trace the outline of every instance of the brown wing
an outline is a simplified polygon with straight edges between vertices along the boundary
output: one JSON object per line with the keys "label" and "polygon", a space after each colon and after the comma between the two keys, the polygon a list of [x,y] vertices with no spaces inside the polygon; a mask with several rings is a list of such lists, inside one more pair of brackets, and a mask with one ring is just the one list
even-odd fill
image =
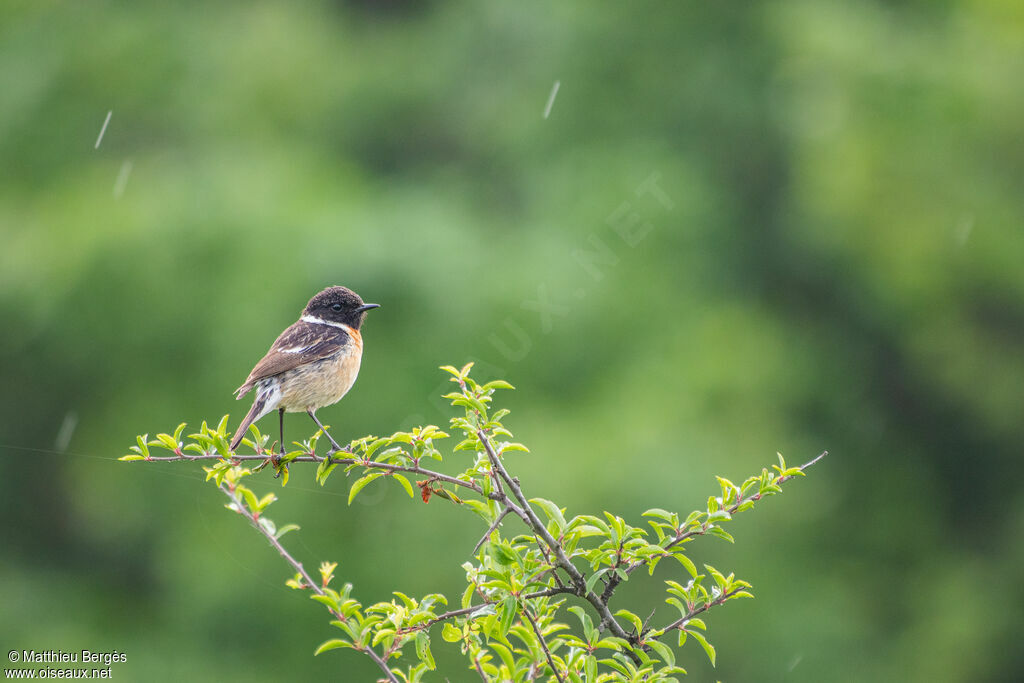
{"label": "brown wing", "polygon": [[352,343],[349,335],[345,329],[330,325],[311,323],[300,320],[289,327],[277,338],[266,355],[258,362],[249,375],[245,383],[236,390],[237,398],[244,396],[259,380],[282,373],[308,363],[326,358],[342,350],[347,345]]}

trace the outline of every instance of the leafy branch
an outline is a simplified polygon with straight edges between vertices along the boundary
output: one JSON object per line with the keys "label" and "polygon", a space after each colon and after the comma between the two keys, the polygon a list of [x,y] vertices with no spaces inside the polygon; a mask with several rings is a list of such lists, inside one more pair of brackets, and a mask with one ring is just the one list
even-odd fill
{"label": "leafy branch", "polygon": [[[657,507],[645,512],[646,526],[633,526],[614,514],[566,516],[566,510],[548,499],[527,496],[506,462],[511,453],[528,451],[502,423],[509,410],[491,408],[495,391],[513,388],[501,379],[480,385],[470,377],[471,364],[460,369],[444,366],[459,389],[444,396],[462,412],[451,419],[451,428],[462,436],[449,457],[469,457],[470,463],[454,474],[432,469],[445,458],[434,443],[451,437],[433,424],[385,437],[365,436],[338,451],[316,454],[320,430],[281,456],[267,449],[267,438],[253,424],[243,442],[253,453],[231,452],[226,416],[214,428],[204,422],[198,431],[183,438],[185,425],[151,440],[143,434],[122,461],[202,461],[208,478],[230,499],[227,507],[247,519],[296,572],[286,583],[324,605],[340,635],[321,644],[314,654],[344,647],[370,657],[391,683],[421,681],[426,673],[435,669],[430,632],[439,625],[443,641],[460,647],[469,668],[484,681],[673,681],[686,671],[675,664],[677,651],[692,637],[714,665],[717,652],[707,639],[703,614],[734,599],[752,596],[749,583],[704,564],[700,572],[686,548],[695,539],[709,534],[734,542],[724,525],[765,497],[782,492],[782,486],[822,458],[825,452],[801,467],[788,467],[784,460],[737,485],[719,476],[720,493],[686,517]],[[413,499],[440,498],[476,514],[488,527],[463,566],[467,584],[457,608],[448,609],[449,599],[435,592],[418,600],[395,590],[392,599],[365,606],[353,597],[351,583],[336,591],[331,585],[337,564],[322,562],[318,583],[286,549],[280,539],[298,526],[290,524],[279,528],[263,514],[278,498],[272,493],[260,497],[245,484],[246,479],[269,466],[286,486],[292,465],[316,465],[315,479],[323,486],[337,468],[359,475],[349,489],[349,503],[374,481],[392,479]],[[617,588],[642,567],[651,575],[666,557],[678,561],[687,581],[666,580],[666,603],[679,614],[654,629],[631,610],[611,608]],[[522,530],[515,535],[503,535],[503,523],[510,516],[520,519]],[[409,644],[415,652],[411,663],[399,666]],[[579,624],[573,628],[563,620],[570,613]],[[675,647],[665,641],[675,633]]]}
{"label": "leafy branch", "polygon": [[[340,596],[332,591],[328,595],[328,585],[333,577],[333,572],[337,565],[324,562],[320,568],[322,583],[318,584],[312,579],[302,564],[291,555],[280,542],[280,538],[287,532],[297,529],[297,525],[290,525],[279,529],[268,519],[261,516],[262,511],[277,498],[271,493],[257,501],[251,490],[237,483],[243,477],[253,473],[248,470],[233,467],[222,479],[219,488],[231,501],[226,507],[240,514],[247,519],[256,530],[261,533],[278,552],[296,571],[295,577],[289,581],[288,585],[297,589],[309,588],[339,622],[345,623],[348,619],[337,603]],[[364,652],[382,669],[388,681],[400,683],[382,658],[372,648],[355,647]],[[347,593],[351,591],[351,585],[347,584],[343,592]],[[322,645],[320,650],[326,649]]]}

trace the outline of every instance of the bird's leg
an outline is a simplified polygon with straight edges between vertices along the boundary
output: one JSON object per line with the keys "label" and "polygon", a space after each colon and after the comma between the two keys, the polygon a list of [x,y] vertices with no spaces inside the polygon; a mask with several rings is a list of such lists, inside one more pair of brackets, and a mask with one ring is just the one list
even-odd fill
{"label": "bird's leg", "polygon": [[283,434],[283,427],[285,410],[284,406],[279,409],[279,416],[280,438],[280,452],[283,456],[286,452],[284,443],[285,445]]}
{"label": "bird's leg", "polygon": [[317,417],[314,409],[310,408],[307,412],[319,428],[325,434],[332,444],[333,452],[344,450],[337,443],[322,424]]}

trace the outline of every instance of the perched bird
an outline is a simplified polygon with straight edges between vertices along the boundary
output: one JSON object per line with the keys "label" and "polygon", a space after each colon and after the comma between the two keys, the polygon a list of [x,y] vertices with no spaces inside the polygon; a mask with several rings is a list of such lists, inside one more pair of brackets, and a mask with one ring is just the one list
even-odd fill
{"label": "perched bird", "polygon": [[232,452],[237,448],[251,424],[274,409],[279,411],[282,455],[285,451],[283,433],[284,412],[305,411],[328,437],[335,451],[341,449],[316,417],[316,409],[338,402],[352,387],[359,371],[363,345],[360,329],[367,311],[380,306],[365,302],[354,292],[344,287],[334,286],[319,292],[308,302],[299,320],[280,334],[264,357],[255,366],[244,383],[234,392],[239,400],[255,387],[256,393],[252,407],[235,434],[230,446]]}

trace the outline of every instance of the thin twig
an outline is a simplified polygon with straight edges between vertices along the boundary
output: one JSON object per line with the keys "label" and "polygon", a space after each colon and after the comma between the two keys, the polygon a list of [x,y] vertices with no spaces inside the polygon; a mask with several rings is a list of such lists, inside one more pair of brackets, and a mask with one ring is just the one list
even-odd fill
{"label": "thin twig", "polygon": [[[266,527],[259,523],[258,517],[247,507],[242,499],[232,490],[223,484],[219,487],[227,495],[234,505],[234,509],[246,518],[254,528],[262,534],[285,560],[295,569],[314,592],[324,597],[326,593],[320,585],[313,580],[302,564],[295,559],[284,547],[279,540]],[[400,683],[398,678],[394,674],[383,659],[370,647],[368,646],[360,650],[375,662],[391,683]],[[328,611],[340,621],[346,622],[347,618],[339,611],[328,607]]]}
{"label": "thin twig", "polygon": [[828,451],[824,451],[810,461],[799,467],[801,471],[812,466],[828,455]]}
{"label": "thin twig", "polygon": [[[471,605],[467,607],[449,611],[414,626],[398,629],[395,635],[404,635],[426,629],[438,623],[462,616],[467,616],[484,609],[488,606],[497,603],[485,598],[483,604]],[[573,590],[567,587],[559,588],[553,587],[521,595],[524,601],[563,594],[576,594]]]}
{"label": "thin twig", "polygon": [[512,509],[506,504],[494,522],[476,544],[473,549],[472,553],[475,554],[480,548],[489,538],[494,531],[498,528],[506,515],[512,512]]}
{"label": "thin twig", "polygon": [[485,683],[490,683],[490,680],[482,669],[478,660],[475,657],[473,660],[474,667],[477,672]]}
{"label": "thin twig", "polygon": [[[341,458],[332,456],[319,456],[315,454],[307,454],[295,457],[285,463],[302,462],[320,463],[329,458],[331,463],[339,465],[360,465],[368,469],[377,469],[389,472],[404,472],[417,474],[469,489],[480,495],[484,495],[480,486],[474,482],[462,480],[452,476],[423,468],[418,465],[400,465],[370,461],[356,457]],[[229,458],[216,453],[206,453],[194,455],[182,453],[169,456],[150,456],[138,462],[196,461],[217,460],[237,462],[258,461],[268,462],[271,458],[265,455],[253,454],[232,454]],[[491,498],[500,500],[500,496],[492,493]]]}
{"label": "thin twig", "polygon": [[429,620],[410,627],[401,628],[395,631],[396,635],[403,635],[424,630],[440,622],[461,616],[467,615],[485,608],[491,602],[486,602],[482,605],[472,605],[468,607],[449,611],[435,617]]}
{"label": "thin twig", "polygon": [[331,463],[343,465],[360,465],[368,469],[378,469],[395,472],[405,472],[418,474],[454,485],[467,488],[483,496],[482,488],[474,483],[459,479],[455,477],[434,471],[425,469],[416,464],[411,466],[382,463],[356,458],[338,458],[328,455]]}
{"label": "thin twig", "polygon": [[564,683],[565,679],[561,674],[556,666],[551,653],[543,636],[534,618],[526,607],[523,605],[522,610],[537,636],[549,664],[555,676],[560,683]]}
{"label": "thin twig", "polygon": [[[681,531],[664,547],[667,552],[690,538],[706,535],[712,527],[706,521],[703,525],[686,531]],[[617,573],[612,573],[601,596],[603,600],[607,603],[621,581]],[[760,500],[763,496],[759,493],[745,498],[740,497],[730,506],[724,509],[732,517],[743,503],[749,500]],[[627,566],[623,571],[628,575],[647,564],[647,560],[637,560]],[[812,466],[828,455],[828,451],[824,451],[817,456],[800,467],[801,472],[807,468]],[[775,484],[781,484],[792,479],[797,475],[781,476],[775,480]]]}
{"label": "thin twig", "polygon": [[522,599],[534,599],[544,597],[549,597],[563,594],[570,595],[576,595],[576,592],[571,588],[567,586],[563,586],[559,587],[552,587],[529,593],[522,595]]}
{"label": "thin twig", "polygon": [[675,629],[682,629],[686,622],[713,607],[721,605],[738,592],[746,588],[740,587],[723,594],[718,598],[690,610],[687,614],[661,629],[663,636]]}

